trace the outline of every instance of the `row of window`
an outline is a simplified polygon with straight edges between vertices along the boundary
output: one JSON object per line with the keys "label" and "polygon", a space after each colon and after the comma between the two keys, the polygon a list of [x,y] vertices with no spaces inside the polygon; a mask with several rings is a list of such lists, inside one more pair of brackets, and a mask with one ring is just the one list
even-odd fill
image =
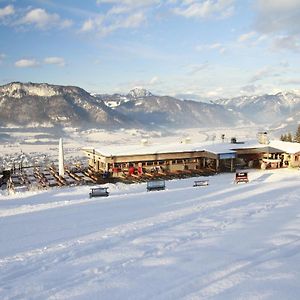
{"label": "row of window", "polygon": [[142,166],[144,167],[149,166],[154,166],[171,165],[181,164],[198,163],[202,161],[202,159],[200,158],[193,158],[191,159],[186,159],[168,160],[148,161],[144,162],[140,162],[124,163],[115,163],[114,166],[116,168],[127,168],[131,166],[135,167]]}

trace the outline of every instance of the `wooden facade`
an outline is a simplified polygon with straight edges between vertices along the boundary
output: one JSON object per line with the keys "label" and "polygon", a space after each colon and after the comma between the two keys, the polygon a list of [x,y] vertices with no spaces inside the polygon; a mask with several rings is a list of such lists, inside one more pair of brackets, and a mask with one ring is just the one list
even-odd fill
{"label": "wooden facade", "polygon": [[[128,151],[128,148],[124,148],[124,153],[120,148],[112,155],[103,154],[98,150],[92,148],[88,149],[83,149],[89,160],[89,166],[96,172],[105,173],[109,176],[116,177],[127,175],[141,175],[145,173],[158,172],[166,173],[175,172],[199,170],[209,170],[215,172],[232,172],[240,168],[263,168],[300,167],[300,144],[296,145],[292,144],[294,151],[290,150],[291,145],[287,143],[282,143],[277,147],[270,144],[261,144],[246,142],[247,143],[215,144],[204,146],[201,151],[201,144],[197,144],[188,146],[172,145],[167,148],[171,151],[161,151],[162,147],[158,150],[153,147],[147,148],[131,147]],[[173,150],[178,148],[178,152]]]}
{"label": "wooden facade", "polygon": [[139,174],[147,172],[161,171],[162,172],[169,172],[201,170],[210,170],[216,172],[221,171],[234,171],[234,162],[235,154],[230,152],[230,157],[221,158],[219,154],[212,153],[204,150],[202,151],[191,151],[179,152],[147,154],[120,155],[110,156],[103,155],[94,149],[85,149],[83,150],[89,159],[89,165],[96,171],[104,173],[108,173],[114,177],[118,177],[131,172],[133,167],[134,173]]}

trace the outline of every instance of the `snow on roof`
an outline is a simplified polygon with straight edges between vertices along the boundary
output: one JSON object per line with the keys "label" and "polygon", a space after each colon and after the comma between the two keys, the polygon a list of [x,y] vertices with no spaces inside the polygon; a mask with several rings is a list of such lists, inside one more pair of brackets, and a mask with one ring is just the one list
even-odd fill
{"label": "snow on roof", "polygon": [[234,153],[239,149],[249,149],[253,148],[262,149],[268,147],[275,148],[283,152],[291,154],[295,153],[300,152],[300,143],[285,142],[276,140],[271,140],[269,144],[261,144],[256,140],[250,140],[240,143],[215,143],[211,142],[191,143],[172,143],[174,144],[167,143],[153,144],[145,143],[147,144],[125,145],[116,145],[104,146],[100,148],[94,150],[98,153],[105,156],[113,156],[136,155],[142,155],[164,153],[191,152],[198,151],[205,151],[216,154]]}
{"label": "snow on roof", "polygon": [[267,147],[274,148],[286,153],[293,154],[300,152],[300,143],[288,142],[276,140],[271,140],[269,144],[261,144],[254,140],[250,140],[252,141],[247,141],[242,144],[236,144],[232,145],[231,149],[244,149],[255,148],[262,149]]}
{"label": "snow on roof", "polygon": [[298,152],[300,152],[300,143],[292,142],[288,142],[276,140],[274,140],[270,142],[270,145],[275,148],[279,149],[285,152],[285,153],[294,154]]}
{"label": "snow on roof", "polygon": [[129,145],[123,145],[125,146],[115,145],[102,147],[101,149],[95,149],[96,152],[100,153],[105,156],[112,156],[135,155],[144,155],[149,154],[168,153],[187,152],[202,151],[207,151],[215,154],[230,153],[235,153],[235,151],[231,150],[230,147],[233,144],[221,143],[212,144],[212,142],[204,142],[200,143],[179,143],[169,144],[151,144]]}

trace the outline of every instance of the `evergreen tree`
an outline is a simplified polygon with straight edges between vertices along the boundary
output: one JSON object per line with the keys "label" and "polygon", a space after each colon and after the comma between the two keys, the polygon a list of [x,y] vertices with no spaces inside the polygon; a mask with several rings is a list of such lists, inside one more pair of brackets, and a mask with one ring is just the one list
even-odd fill
{"label": "evergreen tree", "polygon": [[286,134],[281,134],[280,140],[282,141],[286,141]]}
{"label": "evergreen tree", "polygon": [[299,124],[294,138],[294,141],[300,143],[300,126]]}
{"label": "evergreen tree", "polygon": [[290,132],[287,134],[287,138],[286,141],[291,142],[293,141],[292,134]]}

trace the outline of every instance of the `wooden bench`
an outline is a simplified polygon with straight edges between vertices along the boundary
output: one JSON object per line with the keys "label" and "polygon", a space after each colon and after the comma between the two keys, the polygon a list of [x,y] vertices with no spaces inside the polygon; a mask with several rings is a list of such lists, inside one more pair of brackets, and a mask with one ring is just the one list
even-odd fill
{"label": "wooden bench", "polygon": [[147,191],[160,190],[165,190],[165,181],[163,180],[158,180],[154,181],[148,181],[147,184]]}
{"label": "wooden bench", "polygon": [[109,196],[108,188],[104,187],[104,188],[102,187],[100,188],[92,188],[89,194],[89,196],[90,198],[95,197],[105,197]]}
{"label": "wooden bench", "polygon": [[238,183],[243,182],[248,183],[249,181],[248,177],[248,173],[246,172],[236,172],[235,179],[235,183]]}
{"label": "wooden bench", "polygon": [[209,184],[209,180],[197,180],[195,181],[194,182],[193,187],[204,186],[208,186]]}

